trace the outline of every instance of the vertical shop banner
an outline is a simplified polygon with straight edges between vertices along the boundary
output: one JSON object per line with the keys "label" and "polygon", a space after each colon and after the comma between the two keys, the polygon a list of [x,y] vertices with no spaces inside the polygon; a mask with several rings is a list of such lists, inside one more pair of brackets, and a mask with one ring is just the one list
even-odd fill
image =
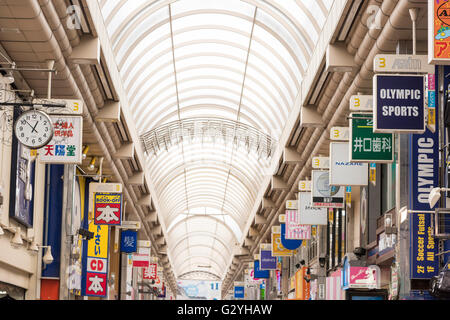
{"label": "vertical shop banner", "polygon": [[430,279],[439,273],[439,260],[437,255],[438,251],[438,243],[433,236],[433,232],[431,222],[432,215],[428,213],[411,213],[410,218],[410,279]]}
{"label": "vertical shop banner", "polygon": [[260,267],[260,260],[254,260],[254,278],[257,279],[266,279],[270,278],[270,271],[268,270],[261,270]]}
{"label": "vertical shop banner", "polygon": [[78,164],[82,164],[82,144],[83,122],[83,116],[51,115],[50,117],[53,123],[54,135],[51,141],[45,146],[39,150],[39,160],[44,163]]}
{"label": "vertical shop banner", "polygon": [[263,270],[275,270],[277,267],[277,257],[272,256],[272,249],[270,244],[260,244],[260,269]]}
{"label": "vertical shop banner", "polygon": [[[327,208],[322,208],[312,207],[311,202],[312,197],[311,192],[298,192],[299,212],[299,224],[306,225],[327,225],[328,213]],[[287,216],[286,219],[287,222]]]}
{"label": "vertical shop banner", "polygon": [[94,233],[94,237],[88,241],[87,250],[87,260],[85,282],[85,288],[84,295],[88,296],[103,297],[107,296],[108,265],[109,251],[109,230],[108,226],[100,225],[95,225],[92,221],[89,225],[89,231]]}
{"label": "vertical shop banner", "polygon": [[[297,210],[285,210],[285,224],[284,228],[285,232],[284,233],[283,238],[287,240],[299,240],[310,239],[311,234],[311,230],[309,225],[300,223],[300,212]],[[282,232],[283,235],[283,229]]]}
{"label": "vertical shop banner", "polygon": [[429,56],[428,61],[432,64],[449,64],[450,60],[450,1],[446,0],[428,0],[428,54]]}
{"label": "vertical shop banner", "polygon": [[150,263],[149,266],[144,269],[143,279],[151,280],[155,280],[157,277],[157,264],[155,263]]}
{"label": "vertical shop banner", "polygon": [[281,256],[291,256],[292,252],[292,251],[284,247],[281,241],[281,227],[279,226],[274,226],[276,227],[272,227],[272,256],[276,257]]}
{"label": "vertical shop banner", "polygon": [[393,134],[387,133],[373,133],[373,115],[369,113],[350,113],[350,143],[349,158],[351,162],[364,162],[393,163],[394,151],[393,149],[394,145]]}
{"label": "vertical shop banner", "polygon": [[359,162],[350,162],[349,153],[350,144],[347,142],[330,142],[330,167],[329,182],[330,186],[366,186],[368,183],[368,164]]}
{"label": "vertical shop banner", "polygon": [[121,225],[122,217],[122,193],[95,193],[94,200],[94,223],[97,225]]}
{"label": "vertical shop banner", "polygon": [[298,300],[309,300],[310,296],[310,281],[306,281],[307,277],[307,267],[302,267],[302,268],[298,270],[295,274],[295,298]]}
{"label": "vertical shop banner", "polygon": [[[438,242],[433,238],[432,220],[434,209],[430,207],[428,200],[429,195],[432,189],[439,186],[439,134],[437,126],[434,133],[428,129],[422,135],[416,134],[410,135],[409,142],[409,170],[409,209],[413,211],[410,215],[410,277],[413,279],[429,279],[437,274],[439,270],[437,253],[438,249]],[[437,107],[436,109],[436,118],[438,118]]]}
{"label": "vertical shop banner", "polygon": [[425,77],[422,75],[375,75],[373,79],[374,104],[374,126],[373,131],[376,133],[391,133],[395,132],[406,133],[423,133],[425,130]]}
{"label": "vertical shop banner", "polygon": [[121,233],[121,252],[128,253],[133,253],[137,251],[137,231],[131,230],[123,230]]}
{"label": "vertical shop banner", "polygon": [[312,170],[312,207],[344,208],[344,195],[345,191],[343,187],[337,186],[330,186],[329,181],[329,170],[324,171],[318,170]]}

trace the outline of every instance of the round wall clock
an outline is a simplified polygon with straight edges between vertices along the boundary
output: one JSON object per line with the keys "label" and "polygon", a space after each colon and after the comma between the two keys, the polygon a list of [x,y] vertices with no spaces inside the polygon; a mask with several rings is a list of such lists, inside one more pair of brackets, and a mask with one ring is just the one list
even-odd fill
{"label": "round wall clock", "polygon": [[44,112],[37,110],[30,110],[23,113],[19,116],[15,122],[14,127],[14,131],[17,138],[20,143],[27,147],[31,149],[38,149],[44,146],[50,142],[53,136],[53,125],[51,120],[49,116]]}

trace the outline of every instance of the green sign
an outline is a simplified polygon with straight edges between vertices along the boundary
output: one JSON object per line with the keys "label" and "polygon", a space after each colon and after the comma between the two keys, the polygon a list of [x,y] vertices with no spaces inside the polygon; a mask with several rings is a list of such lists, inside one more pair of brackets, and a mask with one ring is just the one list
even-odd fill
{"label": "green sign", "polygon": [[394,148],[394,143],[393,134],[379,133],[373,133],[373,114],[369,113],[352,113],[350,116],[350,140],[351,144],[350,155],[350,161],[355,162],[369,162],[388,163],[393,162]]}

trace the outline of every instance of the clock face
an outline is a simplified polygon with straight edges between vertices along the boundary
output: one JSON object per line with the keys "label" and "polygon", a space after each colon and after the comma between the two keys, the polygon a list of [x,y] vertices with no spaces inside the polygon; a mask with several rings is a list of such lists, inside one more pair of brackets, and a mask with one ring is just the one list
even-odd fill
{"label": "clock face", "polygon": [[38,149],[46,145],[52,139],[53,135],[53,125],[51,120],[49,116],[45,113],[41,111],[35,110],[31,110],[25,112],[18,117],[15,123],[15,134],[20,143],[31,149]]}

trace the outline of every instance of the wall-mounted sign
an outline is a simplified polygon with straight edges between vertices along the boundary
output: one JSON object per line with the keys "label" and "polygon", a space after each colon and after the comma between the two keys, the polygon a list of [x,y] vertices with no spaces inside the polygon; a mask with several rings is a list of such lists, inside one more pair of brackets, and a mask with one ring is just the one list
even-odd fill
{"label": "wall-mounted sign", "polygon": [[284,208],[291,210],[297,210],[298,206],[298,201],[296,200],[287,200],[286,203],[286,207]]}
{"label": "wall-mounted sign", "polygon": [[94,200],[94,223],[98,225],[121,225],[122,217],[122,193],[95,193]]}
{"label": "wall-mounted sign", "polygon": [[428,4],[428,62],[431,64],[450,64],[450,1],[446,0],[433,1],[429,0]]}
{"label": "wall-mounted sign", "polygon": [[374,105],[374,124],[373,131],[376,133],[390,133],[394,132],[409,133],[423,133],[425,129],[425,77],[422,75],[375,75],[373,79]]}
{"label": "wall-mounted sign", "polygon": [[312,197],[310,192],[299,192],[298,196],[299,200],[299,219],[298,223],[302,225],[327,225],[328,212],[327,208],[312,207],[311,202]]}
{"label": "wall-mounted sign", "polygon": [[121,252],[128,253],[132,253],[137,251],[137,231],[131,230],[122,230],[121,235]]}
{"label": "wall-mounted sign", "polygon": [[[285,233],[284,238],[288,240],[302,240],[306,239],[306,240],[311,238],[311,226],[306,224],[300,224],[300,212],[297,210],[286,210],[285,219],[285,224],[282,224],[281,223],[282,230],[284,225]],[[302,244],[300,242],[297,247]],[[283,229],[281,233],[283,234]],[[291,249],[293,248],[288,248]]]}
{"label": "wall-mounted sign", "polygon": [[339,186],[330,186],[329,181],[329,171],[312,170],[312,207],[325,207],[344,208],[344,188]]}
{"label": "wall-mounted sign", "polygon": [[350,153],[350,161],[355,162],[370,162],[389,163],[393,162],[394,152],[394,145],[393,134],[383,133],[373,133],[373,115],[366,113],[352,113],[350,116],[350,140],[351,144]]}
{"label": "wall-mounted sign", "polygon": [[297,271],[295,275],[295,296],[297,300],[309,300],[310,296],[310,281],[306,281],[306,279],[308,279],[307,271],[307,267],[303,267]]}
{"label": "wall-mounted sign", "polygon": [[50,117],[52,121],[54,134],[52,139],[49,143],[39,150],[39,160],[44,163],[78,164],[82,164],[82,144],[83,122],[83,118],[80,116],[52,115]]}
{"label": "wall-mounted sign", "polygon": [[330,180],[329,182],[331,186],[349,186],[353,185],[360,186],[368,185],[368,164],[359,162],[350,162],[349,160],[350,146],[348,142],[330,142]]}
{"label": "wall-mounted sign", "polygon": [[311,191],[311,181],[309,180],[302,180],[300,181],[299,182],[298,191],[302,191],[300,192],[306,191],[304,192],[308,191]]}
{"label": "wall-mounted sign", "polygon": [[428,64],[428,55],[408,55],[386,54],[380,54],[375,56],[374,61],[374,72],[377,73],[389,72],[396,73],[429,73],[433,73],[434,67]]}
{"label": "wall-mounted sign", "polygon": [[372,112],[373,110],[373,96],[371,95],[355,95],[350,97],[350,103],[349,107],[350,111],[363,112]]}
{"label": "wall-mounted sign", "polygon": [[342,289],[352,289],[356,288],[361,289],[380,289],[380,279],[381,275],[379,266],[373,265],[367,267],[351,266],[344,261],[344,266],[342,270]]}
{"label": "wall-mounted sign", "polygon": [[275,270],[277,267],[277,258],[272,256],[272,249],[270,244],[261,244],[260,247],[260,269],[263,270]]}
{"label": "wall-mounted sign", "polygon": [[315,169],[328,169],[329,167],[329,157],[322,157],[318,156],[320,157],[313,157],[312,160],[312,168]]}

